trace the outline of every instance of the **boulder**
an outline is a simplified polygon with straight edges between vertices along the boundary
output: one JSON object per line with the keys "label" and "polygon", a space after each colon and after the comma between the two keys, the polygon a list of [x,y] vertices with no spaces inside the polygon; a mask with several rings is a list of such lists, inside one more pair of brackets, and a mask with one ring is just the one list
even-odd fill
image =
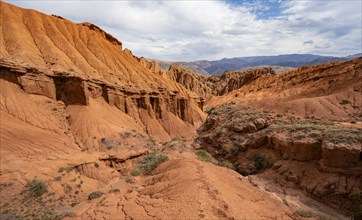
{"label": "boulder", "polygon": [[266,120],[262,118],[259,118],[254,121],[254,125],[256,126],[257,130],[261,130],[263,128],[267,126],[267,122]]}

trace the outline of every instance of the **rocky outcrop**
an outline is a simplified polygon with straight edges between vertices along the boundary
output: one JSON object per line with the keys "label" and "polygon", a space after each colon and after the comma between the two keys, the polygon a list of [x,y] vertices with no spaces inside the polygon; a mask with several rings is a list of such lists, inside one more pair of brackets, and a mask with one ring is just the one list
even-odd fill
{"label": "rocky outcrop", "polygon": [[150,70],[154,73],[160,75],[164,74],[164,70],[162,69],[157,61],[153,60],[150,61],[146,59],[143,57],[138,58],[138,57],[135,56],[135,60],[136,58],[140,64],[144,67]]}
{"label": "rocky outcrop", "polygon": [[273,75],[275,75],[274,69],[270,68],[261,68],[259,69],[252,70],[242,71],[244,72],[236,71],[227,71],[220,75],[212,76],[207,79],[211,88],[213,94],[221,96],[221,95],[225,95],[229,93],[234,90],[238,89],[251,83],[257,79],[262,76]]}
{"label": "rocky outcrop", "polygon": [[[337,122],[308,119],[298,119],[294,117],[286,118],[280,116],[276,117],[267,112],[243,106],[234,102],[221,105],[211,111],[205,122],[198,130],[199,135],[195,145],[207,150],[218,160],[231,162],[238,172],[244,175],[258,175],[275,184],[276,178],[278,183],[284,187],[292,185],[297,189],[304,191],[309,195],[335,208],[351,210],[354,199],[352,195],[359,193],[362,182],[362,143],[360,128],[342,127]],[[347,178],[352,181],[340,181]]]}
{"label": "rocky outcrop", "polygon": [[[113,44],[117,46],[121,49],[122,49],[122,43],[117,39],[110,34],[106,32],[99,27],[91,23],[87,22],[84,22],[80,24],[87,27],[91,30],[97,31],[98,32],[106,39]],[[55,17],[62,19],[64,18],[57,16],[56,16]]]}
{"label": "rocky outcrop", "polygon": [[321,155],[321,162],[324,166],[335,167],[352,167],[361,162],[362,160],[362,151],[361,144],[340,143],[334,144],[336,143],[324,142],[323,143],[321,147],[322,152]]}

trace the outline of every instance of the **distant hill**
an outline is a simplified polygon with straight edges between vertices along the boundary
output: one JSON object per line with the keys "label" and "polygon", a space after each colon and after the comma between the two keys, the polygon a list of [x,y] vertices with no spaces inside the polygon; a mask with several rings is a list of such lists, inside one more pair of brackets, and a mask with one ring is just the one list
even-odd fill
{"label": "distant hill", "polygon": [[[167,70],[170,65],[173,64],[179,65],[192,71],[200,73],[205,75],[207,73],[213,75],[220,74],[227,70],[239,70],[245,68],[261,66],[272,66],[289,67],[298,68],[302,66],[318,65],[321,64],[338,61],[347,61],[362,56],[360,52],[359,54],[352,55],[345,57],[322,56],[318,55],[308,54],[292,54],[272,56],[260,56],[244,57],[228,58],[224,58],[220,60],[211,61],[203,60],[191,62],[168,62],[160,61],[161,65]],[[162,63],[163,63],[168,65],[162,65]]]}
{"label": "distant hill", "polygon": [[292,67],[280,66],[274,66],[264,65],[260,65],[262,66],[246,67],[242,68],[238,70],[238,71],[242,72],[250,70],[254,70],[264,68],[271,68],[275,73],[276,74],[280,74],[291,70],[295,70],[297,68]]}
{"label": "distant hill", "polygon": [[[175,65],[182,67],[193,72],[198,73],[204,75],[210,75],[208,72],[199,65],[198,65],[197,61],[195,62],[180,62],[164,61],[156,60],[159,64],[162,69],[166,71],[168,71],[170,67],[170,66]],[[205,61],[208,62],[210,61]]]}

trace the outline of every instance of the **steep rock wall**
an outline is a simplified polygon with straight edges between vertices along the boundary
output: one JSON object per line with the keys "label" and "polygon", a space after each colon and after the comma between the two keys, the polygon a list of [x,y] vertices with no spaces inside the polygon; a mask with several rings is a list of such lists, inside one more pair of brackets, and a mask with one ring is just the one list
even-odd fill
{"label": "steep rock wall", "polygon": [[[202,112],[198,107],[201,100],[196,97],[194,98],[186,97],[175,91],[169,91],[163,88],[151,92],[136,89],[132,90],[122,87],[108,84],[104,81],[81,78],[81,77],[67,73],[49,71],[26,67],[21,67],[14,63],[1,60],[0,67],[0,78],[18,85],[27,93],[45,96],[54,100],[64,102],[66,106],[85,106],[92,105],[90,100],[101,100],[111,106],[113,106],[129,116],[147,132],[152,135],[157,139],[162,141],[167,140],[172,137],[178,137],[191,138],[195,133],[195,127],[200,124],[204,117]],[[164,122],[171,118],[173,119],[174,127],[179,128],[178,132]]]}
{"label": "steep rock wall", "polygon": [[190,71],[182,67],[174,65],[171,65],[169,69],[165,74],[164,72],[164,77],[171,80],[181,84],[182,85],[187,89],[194,92],[198,95],[202,97],[206,100],[210,98],[212,94],[212,90],[211,89],[208,85],[206,81],[206,77],[203,76]]}

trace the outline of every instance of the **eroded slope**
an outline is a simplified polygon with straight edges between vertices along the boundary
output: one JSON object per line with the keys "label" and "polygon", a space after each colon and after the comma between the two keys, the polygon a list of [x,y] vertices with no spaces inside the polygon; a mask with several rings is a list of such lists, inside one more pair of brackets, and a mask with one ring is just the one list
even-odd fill
{"label": "eroded slope", "polygon": [[215,105],[236,99],[241,101],[246,105],[252,106],[280,113],[305,117],[312,117],[332,119],[351,118],[359,117],[362,112],[362,58],[358,58],[353,60],[341,63],[340,62],[324,64],[322,65],[305,67],[275,76],[263,76],[258,78],[249,84],[238,89],[221,98],[212,100],[208,105]]}

